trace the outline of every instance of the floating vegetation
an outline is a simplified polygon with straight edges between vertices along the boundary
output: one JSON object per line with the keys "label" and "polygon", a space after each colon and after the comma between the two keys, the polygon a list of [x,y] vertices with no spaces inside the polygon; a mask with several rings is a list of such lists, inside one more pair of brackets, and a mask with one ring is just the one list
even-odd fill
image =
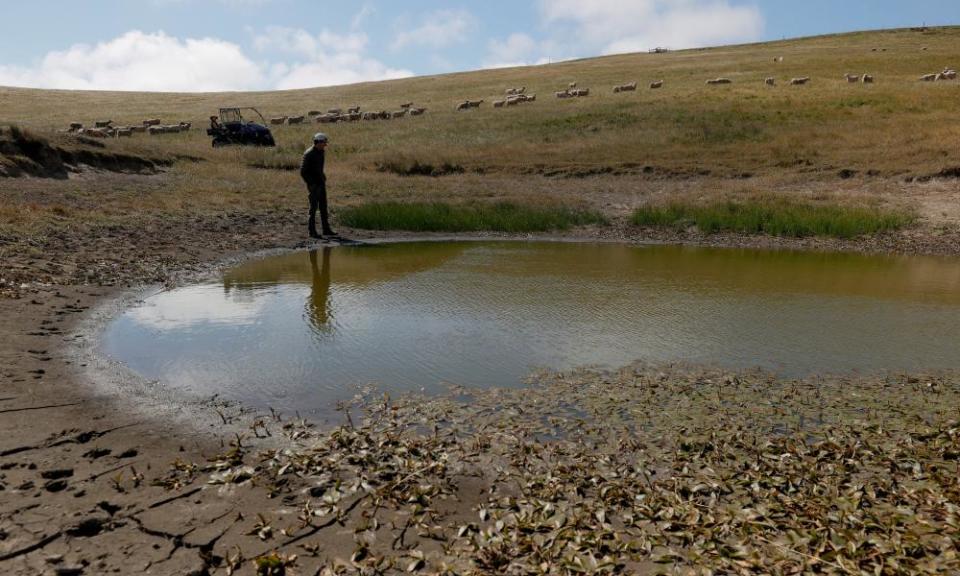
{"label": "floating vegetation", "polygon": [[[625,573],[739,574],[909,574],[960,571],[960,484],[957,479],[960,465],[960,382],[954,376],[782,380],[761,372],[732,373],[695,368],[636,366],[613,372],[595,371],[538,375],[524,389],[453,389],[448,396],[391,399],[368,392],[346,410],[346,425],[322,432],[303,420],[280,423],[286,438],[284,446],[237,459],[240,442],[216,466],[215,483],[243,479],[281,498],[296,522],[281,529],[256,557],[295,543],[322,561],[322,574],[370,574],[416,572],[432,574],[602,574]],[[330,558],[308,538],[331,526],[352,531],[355,545],[350,557]],[[261,538],[266,522],[261,516],[248,527]],[[355,424],[357,408],[366,415]]]}

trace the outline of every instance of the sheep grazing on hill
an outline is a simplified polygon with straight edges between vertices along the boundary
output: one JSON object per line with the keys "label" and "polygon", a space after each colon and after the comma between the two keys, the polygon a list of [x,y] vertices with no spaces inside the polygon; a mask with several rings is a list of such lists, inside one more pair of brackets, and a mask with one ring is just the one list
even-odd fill
{"label": "sheep grazing on hill", "polygon": [[301,115],[302,116],[291,117],[287,118],[287,125],[302,124],[304,121],[305,117]]}
{"label": "sheep grazing on hill", "polygon": [[664,82],[663,80],[660,80],[652,82],[649,85],[649,89],[653,90],[654,89],[660,89],[664,86]]}
{"label": "sheep grazing on hill", "polygon": [[492,106],[495,108],[502,108],[506,104],[506,100],[496,100],[492,102]]}
{"label": "sheep grazing on hill", "polygon": [[164,127],[163,125],[164,131],[163,133],[179,133],[182,131],[180,125],[165,125]]}
{"label": "sheep grazing on hill", "polygon": [[328,115],[329,114],[340,114],[344,111],[340,108],[331,108],[327,110]]}
{"label": "sheep grazing on hill", "polygon": [[110,127],[113,122],[112,120],[106,120],[104,121],[96,121],[95,123],[95,127],[98,128],[106,128]]}
{"label": "sheep grazing on hill", "polygon": [[189,131],[192,127],[192,123],[188,122],[179,122],[179,127],[181,131]]}
{"label": "sheep grazing on hill", "polygon": [[800,77],[791,79],[790,84],[794,86],[804,85],[810,82],[810,77]]}
{"label": "sheep grazing on hill", "polygon": [[359,106],[354,106],[347,109],[347,113],[350,114],[359,114],[361,111],[361,106],[357,105]]}
{"label": "sheep grazing on hill", "polygon": [[765,85],[770,86],[775,86],[776,84],[776,79],[773,77],[766,77],[764,81]]}
{"label": "sheep grazing on hill", "polygon": [[562,90],[564,91],[559,91],[554,93],[556,97],[561,99],[574,97],[573,96],[573,94],[568,90]]}
{"label": "sheep grazing on hill", "polygon": [[152,125],[148,127],[148,134],[153,135],[157,135],[162,134],[166,132],[165,127],[161,125]]}
{"label": "sheep grazing on hill", "polygon": [[339,119],[339,114],[324,113],[324,114],[319,115],[315,118],[315,122],[320,123],[336,123]]}
{"label": "sheep grazing on hill", "polygon": [[322,114],[322,112],[317,110],[311,110],[307,112],[307,116],[312,117],[318,116]]}
{"label": "sheep grazing on hill", "polygon": [[846,74],[845,77],[848,83],[857,83],[861,80],[861,76],[860,75],[852,74]]}
{"label": "sheep grazing on hill", "polygon": [[615,93],[630,91],[636,91],[637,87],[637,82],[633,82],[631,83],[614,86],[613,91]]}
{"label": "sheep grazing on hill", "polygon": [[957,78],[957,72],[954,70],[948,68],[938,74],[937,75],[937,81],[954,80]]}
{"label": "sheep grazing on hill", "polygon": [[576,89],[571,91],[572,96],[577,97],[585,97],[590,95],[590,90],[587,88]]}
{"label": "sheep grazing on hill", "polygon": [[874,83],[874,76],[866,74],[864,74],[861,79],[863,84],[870,84]]}
{"label": "sheep grazing on hill", "polygon": [[393,119],[400,118],[401,118],[407,115],[409,111],[409,108],[405,108],[403,109],[398,111],[394,111],[391,115]]}
{"label": "sheep grazing on hill", "polygon": [[426,111],[427,109],[423,107],[419,107],[415,108],[411,108],[410,111],[410,115],[413,116],[418,116],[423,115]]}
{"label": "sheep grazing on hill", "polygon": [[133,133],[144,133],[147,131],[147,127],[142,125],[140,126],[131,126],[130,128]]}
{"label": "sheep grazing on hill", "polygon": [[69,123],[69,127],[68,131],[71,132],[75,132],[79,131],[83,129],[83,125],[82,123],[74,122]]}
{"label": "sheep grazing on hill", "polygon": [[568,90],[572,90],[577,88],[577,82],[572,82],[568,84],[567,88]]}
{"label": "sheep grazing on hill", "polygon": [[80,133],[86,136],[97,138],[107,138],[109,135],[107,131],[103,128],[88,128],[80,130]]}
{"label": "sheep grazing on hill", "polygon": [[773,62],[778,63],[782,63],[784,59],[784,57],[783,56],[773,57]]}
{"label": "sheep grazing on hill", "polygon": [[143,123],[142,123],[144,127],[155,126],[161,125],[161,121],[162,120],[154,118],[156,119],[152,119],[144,120]]}
{"label": "sheep grazing on hill", "polygon": [[364,112],[362,115],[362,119],[367,121],[380,119],[378,113],[374,112]]}
{"label": "sheep grazing on hill", "polygon": [[721,85],[732,84],[732,80],[728,78],[722,78],[710,79],[706,81],[706,85]]}
{"label": "sheep grazing on hill", "polygon": [[132,137],[133,131],[130,127],[124,127],[123,128],[119,128],[115,131],[115,135],[117,138],[124,137]]}
{"label": "sheep grazing on hill", "polygon": [[932,82],[936,80],[938,75],[936,74],[927,74],[920,77],[920,81],[927,82]]}
{"label": "sheep grazing on hill", "polygon": [[505,90],[505,95],[511,96],[512,95],[519,95],[525,93],[526,89],[526,87],[522,87],[518,88],[509,88]]}
{"label": "sheep grazing on hill", "polygon": [[278,117],[270,118],[269,122],[270,122],[271,125],[282,125],[286,122],[287,118],[288,117],[284,116],[282,117]]}

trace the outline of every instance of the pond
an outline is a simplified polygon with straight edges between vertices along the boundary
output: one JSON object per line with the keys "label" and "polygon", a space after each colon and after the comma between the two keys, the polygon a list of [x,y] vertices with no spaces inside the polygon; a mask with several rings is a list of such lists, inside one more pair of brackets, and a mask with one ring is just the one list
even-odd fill
{"label": "pond", "polygon": [[737,368],[760,367],[786,375],[960,368],[960,261],[955,259],[605,244],[494,241],[490,242],[422,242],[325,248],[252,261],[225,272],[220,281],[160,292],[116,318],[107,329],[104,344],[107,354],[163,387],[306,415],[327,416],[339,400],[352,398],[359,385],[370,383],[393,393],[411,390],[440,391],[452,383],[470,386],[518,386],[536,368],[563,370],[586,365],[618,367],[634,361],[704,363]]}

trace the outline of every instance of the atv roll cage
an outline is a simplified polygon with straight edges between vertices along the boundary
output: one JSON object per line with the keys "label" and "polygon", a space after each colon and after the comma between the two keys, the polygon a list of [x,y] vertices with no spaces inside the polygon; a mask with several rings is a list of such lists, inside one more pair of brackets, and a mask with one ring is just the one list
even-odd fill
{"label": "atv roll cage", "polygon": [[[274,146],[275,142],[272,133],[266,125],[266,121],[262,115],[255,107],[229,107],[219,109],[219,123],[211,121],[211,127],[207,130],[207,134],[213,137],[212,146],[217,147],[234,144],[243,145],[268,146]],[[243,111],[251,111],[258,116],[262,124],[244,119]]]}

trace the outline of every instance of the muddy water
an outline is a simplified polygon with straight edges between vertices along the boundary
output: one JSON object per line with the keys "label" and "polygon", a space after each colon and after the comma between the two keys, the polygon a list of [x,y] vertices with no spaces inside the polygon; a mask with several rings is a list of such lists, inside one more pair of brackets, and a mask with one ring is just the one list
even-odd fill
{"label": "muddy water", "polygon": [[327,414],[336,401],[353,396],[357,384],[375,383],[388,391],[437,390],[449,383],[477,386],[515,386],[535,368],[565,369],[583,365],[621,366],[634,360],[702,362],[737,367],[761,366],[787,375],[832,372],[960,368],[960,260],[932,258],[870,257],[855,255],[557,243],[463,242],[343,247],[291,254],[248,263],[225,273],[221,281],[160,293],[124,314],[109,327],[105,341],[107,353],[163,386],[306,414]]}

